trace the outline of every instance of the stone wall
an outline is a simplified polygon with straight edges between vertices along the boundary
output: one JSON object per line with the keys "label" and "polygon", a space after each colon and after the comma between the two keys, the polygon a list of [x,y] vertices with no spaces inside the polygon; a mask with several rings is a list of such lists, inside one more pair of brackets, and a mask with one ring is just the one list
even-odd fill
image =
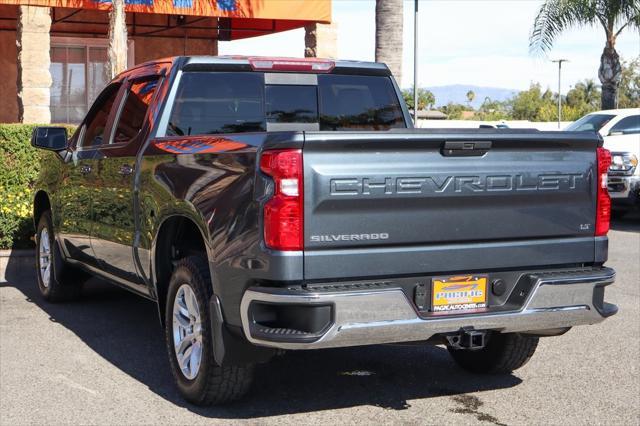
{"label": "stone wall", "polygon": [[49,8],[34,6],[19,6],[19,11],[17,31],[17,74],[18,120],[24,123],[49,123],[51,119],[50,108],[50,96],[51,76],[49,71],[50,65],[50,36],[51,18]]}
{"label": "stone wall", "polygon": [[334,59],[338,58],[338,49],[337,40],[338,32],[337,23],[330,24],[310,24],[305,27],[305,57],[309,57],[330,58]]}

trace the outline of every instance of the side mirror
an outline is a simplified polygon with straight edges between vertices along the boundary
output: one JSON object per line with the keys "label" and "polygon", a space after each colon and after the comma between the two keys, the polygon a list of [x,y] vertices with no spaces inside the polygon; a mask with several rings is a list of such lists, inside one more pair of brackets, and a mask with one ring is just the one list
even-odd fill
{"label": "side mirror", "polygon": [[36,127],[33,132],[31,141],[31,145],[37,148],[55,151],[61,151],[67,148],[68,140],[67,129],[63,127]]}

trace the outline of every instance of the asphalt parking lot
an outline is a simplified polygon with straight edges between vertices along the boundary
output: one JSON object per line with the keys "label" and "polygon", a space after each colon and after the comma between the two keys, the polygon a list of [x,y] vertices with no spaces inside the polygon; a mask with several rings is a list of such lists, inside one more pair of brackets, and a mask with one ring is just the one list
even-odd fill
{"label": "asphalt parking lot", "polygon": [[224,407],[201,408],[186,404],[174,389],[154,304],[99,281],[87,285],[82,302],[62,305],[48,305],[40,299],[31,270],[24,270],[0,284],[0,424],[202,424],[227,423],[239,420],[255,423],[328,424],[340,423],[501,424],[640,424],[640,215],[613,224],[608,265],[617,269],[617,282],[608,288],[606,300],[620,305],[619,314],[598,325],[575,328],[563,336],[543,339],[534,357],[524,368],[507,377],[480,377],[458,370],[443,347],[413,346],[383,346],[290,353],[259,367],[252,391],[243,401]]}

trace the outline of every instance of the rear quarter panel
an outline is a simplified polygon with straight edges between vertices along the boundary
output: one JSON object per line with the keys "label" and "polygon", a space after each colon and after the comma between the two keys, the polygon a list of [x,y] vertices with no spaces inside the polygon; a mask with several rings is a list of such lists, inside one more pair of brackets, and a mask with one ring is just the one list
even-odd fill
{"label": "rear quarter panel", "polygon": [[[181,216],[191,219],[199,228],[204,237],[211,269],[214,293],[220,298],[227,323],[240,326],[239,307],[243,291],[257,280],[284,279],[302,279],[302,256],[283,256],[265,249],[262,243],[260,206],[268,182],[260,177],[256,162],[259,152],[266,147],[296,147],[302,144],[302,136],[294,133],[286,134],[246,133],[220,136],[202,136],[171,138],[158,138],[151,141],[145,151],[140,166],[140,241],[138,249],[141,263],[147,267],[146,275],[151,273],[155,244],[161,224],[170,217]],[[291,268],[282,266],[280,261],[283,257],[298,265]],[[297,277],[282,275],[284,271],[301,271]]]}

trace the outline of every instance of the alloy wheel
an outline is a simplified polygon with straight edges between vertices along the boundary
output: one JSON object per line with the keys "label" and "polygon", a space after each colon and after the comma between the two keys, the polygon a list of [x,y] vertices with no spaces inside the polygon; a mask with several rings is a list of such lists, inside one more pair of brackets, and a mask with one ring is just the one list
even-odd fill
{"label": "alloy wheel", "polygon": [[41,229],[38,247],[40,277],[42,283],[45,288],[48,288],[50,282],[51,272],[51,247],[50,240],[47,227]]}
{"label": "alloy wheel", "polygon": [[187,284],[182,284],[179,288],[176,294],[173,305],[173,339],[175,352],[179,367],[185,378],[192,380],[197,376],[202,360],[202,328],[200,312],[196,296],[191,287]]}

